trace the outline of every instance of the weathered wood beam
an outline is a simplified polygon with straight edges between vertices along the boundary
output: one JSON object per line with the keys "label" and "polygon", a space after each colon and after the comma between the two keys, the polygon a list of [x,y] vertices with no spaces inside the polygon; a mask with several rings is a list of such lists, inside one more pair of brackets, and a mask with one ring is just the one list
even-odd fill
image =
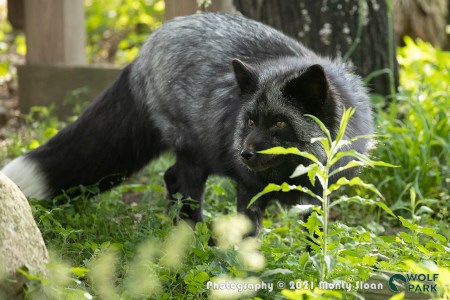
{"label": "weathered wood beam", "polygon": [[59,63],[74,65],[85,64],[85,43],[84,8],[83,0],[25,0],[25,29],[27,45],[27,64],[34,64]]}

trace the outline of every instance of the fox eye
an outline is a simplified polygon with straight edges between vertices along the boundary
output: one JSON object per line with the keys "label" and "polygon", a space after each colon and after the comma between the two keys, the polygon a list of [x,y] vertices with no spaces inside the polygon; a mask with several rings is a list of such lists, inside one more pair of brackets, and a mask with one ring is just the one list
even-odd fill
{"label": "fox eye", "polygon": [[254,125],[254,121],[252,119],[248,119],[247,122],[248,127],[253,127]]}
{"label": "fox eye", "polygon": [[287,124],[283,121],[279,121],[275,123],[275,126],[278,128],[284,128],[286,125]]}

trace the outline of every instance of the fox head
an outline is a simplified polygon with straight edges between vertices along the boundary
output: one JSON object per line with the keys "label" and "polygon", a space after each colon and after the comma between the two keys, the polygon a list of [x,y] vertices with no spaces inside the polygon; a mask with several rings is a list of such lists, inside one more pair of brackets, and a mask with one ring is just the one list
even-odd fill
{"label": "fox head", "polygon": [[[261,65],[253,66],[236,59],[231,62],[237,83],[240,90],[241,106],[235,138],[235,150],[240,161],[252,171],[257,173],[275,170],[279,173],[284,171],[288,177],[291,171],[302,162],[302,158],[291,155],[271,155],[261,154],[257,152],[277,146],[286,147],[295,147],[313,154],[320,159],[324,160],[324,153],[319,143],[311,144],[311,138],[323,136],[323,133],[313,119],[304,115],[309,114],[314,115],[327,125],[332,127],[335,113],[335,107],[331,88],[324,69],[321,65],[308,63],[291,67],[284,62],[274,61],[269,62],[270,66]],[[310,162],[303,162],[309,165]]]}

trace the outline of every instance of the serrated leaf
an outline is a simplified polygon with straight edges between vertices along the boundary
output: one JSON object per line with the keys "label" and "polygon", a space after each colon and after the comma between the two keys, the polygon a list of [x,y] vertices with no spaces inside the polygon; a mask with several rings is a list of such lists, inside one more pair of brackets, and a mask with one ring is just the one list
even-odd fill
{"label": "serrated leaf", "polygon": [[313,154],[305,152],[300,151],[299,149],[294,147],[286,148],[278,146],[272,148],[260,151],[257,152],[261,154],[279,155],[283,155],[292,154],[300,156],[307,158],[317,164],[321,166],[323,166],[320,162]]}
{"label": "serrated leaf", "polygon": [[247,208],[248,208],[261,197],[266,194],[276,191],[280,191],[280,186],[272,183],[270,183],[262,191],[257,194],[252,198],[247,206]]}
{"label": "serrated leaf", "polygon": [[333,157],[328,163],[327,165],[331,167],[332,166],[342,158],[345,157],[353,157],[359,160],[365,164],[365,165],[369,165],[370,163],[370,159],[366,156],[363,155],[359,153],[355,150],[350,150],[348,151],[344,151],[336,153]]}
{"label": "serrated leaf", "polygon": [[285,182],[281,184],[280,187],[281,191],[283,192],[287,192],[291,191],[291,190],[296,188],[296,186],[292,186]]}
{"label": "serrated leaf", "polygon": [[302,164],[298,165],[290,177],[291,178],[300,177],[298,176],[304,175],[304,174],[309,172],[314,166],[315,165],[310,165],[306,167]]}
{"label": "serrated leaf", "polygon": [[[319,253],[321,250],[320,244],[316,239],[312,238],[308,239],[303,239],[303,241],[305,244],[309,246],[313,253],[314,252]],[[307,260],[311,260],[310,258]]]}
{"label": "serrated leaf", "polygon": [[312,186],[315,186],[315,180],[317,172],[314,168],[311,168],[308,172],[308,176],[310,183],[311,181]]}
{"label": "serrated leaf", "polygon": [[376,194],[381,198],[383,199],[383,198],[382,194],[378,191],[374,185],[366,183],[361,179],[358,177],[353,178],[350,180],[346,179],[345,177],[341,177],[335,184],[333,184],[327,189],[326,194],[329,195],[333,192],[337,190],[341,187],[346,185],[355,186],[360,186],[364,188],[372,191]]}
{"label": "serrated leaf", "polygon": [[366,155],[360,153],[355,150],[351,149],[353,150],[339,152],[336,154],[330,162],[329,165],[330,166],[334,165],[337,161],[344,157],[353,157],[357,159],[365,165],[372,167],[375,166],[387,167],[391,167],[395,168],[400,167],[381,161],[376,161],[372,160]]}
{"label": "serrated leaf", "polygon": [[360,167],[364,166],[364,163],[360,161],[358,161],[354,160],[356,161],[351,161],[344,166],[338,168],[329,174],[330,177],[338,173],[348,169],[356,167]]}
{"label": "serrated leaf", "polygon": [[308,229],[309,235],[312,236],[316,229],[323,226],[323,221],[322,217],[317,214],[316,212],[313,212],[308,218],[306,223],[303,224],[304,227]]}
{"label": "serrated leaf", "polygon": [[312,191],[309,188],[303,187],[299,185],[294,187],[296,188],[295,189],[299,191],[303,192],[317,199],[321,202],[323,203],[323,201],[322,197],[321,197],[317,195]]}
{"label": "serrated leaf", "polygon": [[252,198],[247,206],[247,208],[248,208],[261,197],[268,193],[281,191],[284,192],[288,192],[292,190],[297,190],[306,193],[319,200],[323,202],[322,198],[319,196],[315,194],[309,189],[305,187],[303,187],[299,185],[289,185],[288,183],[284,182],[283,184],[279,185],[271,183],[266,186],[263,190],[257,194]]}
{"label": "serrated leaf", "polygon": [[357,196],[350,197],[343,195],[345,196],[342,196],[338,199],[332,202],[329,206],[330,208],[334,206],[338,205],[342,203],[352,202],[356,202],[364,204],[373,204],[374,202],[374,201]]}
{"label": "serrated leaf", "polygon": [[280,146],[276,146],[271,148],[259,151],[258,152],[258,153],[263,154],[282,155],[290,154],[299,155],[299,154],[301,151],[297,148],[294,147],[286,148]]}

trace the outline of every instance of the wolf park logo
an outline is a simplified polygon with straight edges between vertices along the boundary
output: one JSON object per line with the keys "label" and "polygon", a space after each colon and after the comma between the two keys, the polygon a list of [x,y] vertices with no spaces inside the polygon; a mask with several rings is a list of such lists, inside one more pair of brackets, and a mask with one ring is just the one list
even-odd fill
{"label": "wolf park logo", "polygon": [[398,285],[406,287],[406,292],[437,292],[437,286],[435,283],[438,277],[438,274],[393,274],[389,279],[388,284],[391,291],[396,292],[400,292]]}

